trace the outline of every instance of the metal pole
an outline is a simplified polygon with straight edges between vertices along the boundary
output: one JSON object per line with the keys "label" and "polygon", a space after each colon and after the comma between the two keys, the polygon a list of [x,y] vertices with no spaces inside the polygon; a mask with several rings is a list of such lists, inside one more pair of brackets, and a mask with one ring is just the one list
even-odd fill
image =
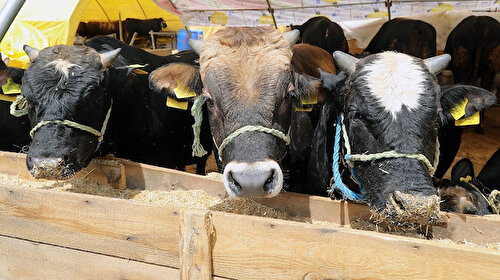
{"label": "metal pole", "polygon": [[389,0],[385,1],[385,4],[387,8],[388,14],[388,19],[390,22],[391,18],[391,12],[392,0]]}
{"label": "metal pole", "polygon": [[0,41],[2,40],[10,26],[13,21],[17,15],[19,11],[25,2],[25,0],[8,0],[0,12]]}
{"label": "metal pole", "polygon": [[278,29],[276,21],[274,14],[274,10],[273,10],[269,1],[270,0],[266,0],[268,5],[268,10],[270,13],[272,17],[275,28]]}

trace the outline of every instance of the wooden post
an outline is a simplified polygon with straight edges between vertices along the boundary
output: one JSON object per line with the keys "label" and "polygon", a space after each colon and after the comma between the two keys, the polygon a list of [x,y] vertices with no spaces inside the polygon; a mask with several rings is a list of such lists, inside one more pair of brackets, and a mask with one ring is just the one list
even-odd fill
{"label": "wooden post", "polygon": [[121,17],[121,13],[119,13],[119,40],[123,42],[124,42],[123,34],[123,30]]}
{"label": "wooden post", "polygon": [[[133,46],[135,40],[137,35],[137,32],[134,32],[131,39],[129,43],[130,46]],[[150,32],[152,32],[151,30]]]}
{"label": "wooden post", "polygon": [[180,223],[180,279],[186,280],[205,279],[212,279],[213,268],[212,267],[212,236],[214,233],[211,215],[211,212],[186,210],[181,212],[179,219]]}

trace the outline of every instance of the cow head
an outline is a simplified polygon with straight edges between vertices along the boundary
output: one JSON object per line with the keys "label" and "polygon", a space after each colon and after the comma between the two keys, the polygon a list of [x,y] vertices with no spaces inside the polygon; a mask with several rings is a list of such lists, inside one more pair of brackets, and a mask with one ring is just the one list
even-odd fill
{"label": "cow head", "polygon": [[[339,104],[343,111],[352,154],[374,154],[393,150],[399,153],[424,155],[430,163],[434,163],[436,158],[438,125],[450,119],[450,111],[467,97],[468,103],[465,109],[465,116],[469,116],[473,113],[490,105],[495,100],[491,93],[477,88],[457,86],[451,89],[442,97],[435,75],[445,68],[450,59],[449,55],[438,56],[424,60],[400,53],[388,52],[368,56],[360,60],[341,52],[335,52],[334,57],[337,64],[349,75]],[[365,188],[368,202],[372,208],[394,224],[415,223],[427,223],[436,220],[439,209],[439,201],[436,190],[433,186],[429,169],[422,161],[414,158],[383,158],[364,162],[358,161],[354,163],[358,178]],[[325,72],[322,79],[329,79]]]}
{"label": "cow head", "polygon": [[451,180],[445,179],[435,179],[435,183],[441,200],[440,208],[444,211],[458,212],[458,213],[482,215],[491,214],[489,207],[489,203],[486,198],[479,190],[487,188],[479,181],[475,178],[473,165],[469,158],[465,158],[458,161],[452,169],[451,174]]}
{"label": "cow head", "polygon": [[[106,115],[111,105],[111,97],[107,90],[109,84],[123,76],[121,72],[108,68],[114,58],[118,55],[119,49],[101,54],[90,48],[83,46],[65,46],[61,45],[38,50],[25,45],[24,49],[29,57],[31,62],[23,77],[22,84],[22,94],[28,101],[28,114],[32,127],[32,140],[27,157],[27,166],[32,175],[37,178],[50,178],[63,179],[72,175],[87,165],[98,146],[98,136],[88,132],[89,128],[100,131],[105,121]],[[56,121],[70,121],[78,124],[73,126],[64,124]]]}
{"label": "cow head", "polygon": [[285,155],[286,145],[284,138],[262,131],[248,131],[234,137],[227,137],[242,127],[255,126],[272,129],[274,133],[285,135],[289,132],[292,112],[301,95],[314,95],[321,82],[312,77],[294,72],[291,66],[292,52],[291,47],[298,38],[298,30],[283,34],[271,28],[227,28],[219,31],[204,41],[190,41],[191,46],[200,56],[200,70],[188,65],[171,64],[157,70],[150,75],[150,82],[153,88],[164,90],[173,97],[172,91],[177,87],[188,87],[206,99],[212,134],[216,144],[219,148],[224,140],[229,141],[220,154],[224,167],[223,182],[228,194],[232,196],[247,197],[270,197],[279,193],[283,185],[283,173],[279,164]]}

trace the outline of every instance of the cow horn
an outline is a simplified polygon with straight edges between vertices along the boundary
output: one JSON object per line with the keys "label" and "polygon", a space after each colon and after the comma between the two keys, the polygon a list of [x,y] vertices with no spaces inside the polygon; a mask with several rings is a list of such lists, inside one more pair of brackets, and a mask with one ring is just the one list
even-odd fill
{"label": "cow horn", "polygon": [[333,54],[333,60],[334,58],[336,64],[345,72],[346,72],[348,76],[352,74],[354,71],[356,67],[356,63],[357,63],[359,59],[341,51],[335,51]]}
{"label": "cow horn", "polygon": [[430,58],[424,59],[424,63],[427,67],[431,73],[436,74],[436,75],[446,68],[446,67],[449,63],[452,57],[448,54],[441,54],[443,55],[435,56]]}
{"label": "cow horn", "polygon": [[202,43],[203,45],[203,40],[201,40],[189,39],[188,42],[190,46],[193,50],[193,51],[199,55],[200,55],[201,49]]}
{"label": "cow horn", "polygon": [[109,67],[113,61],[117,56],[121,50],[121,48],[117,48],[117,49],[103,53],[100,54],[101,60],[102,65],[105,67]]}
{"label": "cow horn", "polygon": [[23,49],[28,56],[31,62],[32,61],[38,57],[40,50],[29,46],[30,45],[25,45],[24,44]]}
{"label": "cow horn", "polygon": [[300,36],[300,31],[296,29],[295,30],[289,31],[283,34],[284,38],[289,42],[290,47],[294,47],[293,46],[298,40]]}

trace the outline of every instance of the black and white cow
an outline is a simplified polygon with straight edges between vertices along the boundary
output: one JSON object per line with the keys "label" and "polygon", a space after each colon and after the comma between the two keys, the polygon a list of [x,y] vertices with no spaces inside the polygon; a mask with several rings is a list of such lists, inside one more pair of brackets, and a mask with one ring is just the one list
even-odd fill
{"label": "black and white cow", "polygon": [[[95,49],[84,46],[64,46],[60,45],[39,50],[26,46],[25,50],[30,58],[31,62],[23,77],[22,94],[28,101],[29,110],[28,114],[33,128],[31,132],[33,139],[27,157],[27,167],[36,178],[52,178],[63,179],[69,177],[87,165],[94,155],[110,153],[136,161],[181,169],[188,163],[192,163],[191,148],[193,141],[192,125],[194,121],[189,111],[167,108],[165,104],[165,99],[150,91],[148,85],[148,75],[134,74],[128,64],[127,57],[119,56],[120,48],[99,54]],[[210,152],[211,148],[211,138],[209,135],[203,147]],[[134,56],[134,52],[143,52],[131,47],[125,51],[126,55]],[[197,172],[204,173],[205,156],[201,161]],[[144,65],[150,61],[141,61]],[[195,61],[185,61],[190,64]]]}
{"label": "black and white cow", "polygon": [[[437,217],[439,209],[439,201],[436,190],[432,182],[432,164],[435,168],[437,138],[438,126],[453,119],[449,112],[467,97],[469,101],[465,108],[465,117],[469,116],[494,102],[495,98],[490,92],[467,86],[456,86],[449,90],[442,96],[435,75],[445,68],[450,59],[450,55],[442,55],[424,60],[400,53],[392,52],[385,52],[358,59],[341,52],[334,52],[334,60],[348,75],[343,92],[336,101],[330,104],[330,119],[319,120],[318,129],[338,126],[337,118],[341,112],[344,117],[344,123],[351,150],[351,158],[355,155],[367,155],[393,151],[388,157],[373,158],[368,161],[353,161],[357,176],[365,191],[364,195],[368,204],[383,217],[393,224],[417,223],[422,224],[434,221]],[[311,166],[310,175],[315,176],[324,176],[317,182],[327,182],[331,177],[331,172],[325,173],[325,166],[331,167],[332,160]],[[323,86],[333,88],[337,77],[323,73]],[[323,142],[328,141],[326,145],[333,145],[333,135],[329,132],[327,137],[317,137],[314,145],[321,146]],[[345,167],[340,171],[346,175],[349,171]],[[323,130],[315,133],[326,135]],[[403,153],[410,156],[397,157]],[[323,122],[330,122],[326,126]]]}

